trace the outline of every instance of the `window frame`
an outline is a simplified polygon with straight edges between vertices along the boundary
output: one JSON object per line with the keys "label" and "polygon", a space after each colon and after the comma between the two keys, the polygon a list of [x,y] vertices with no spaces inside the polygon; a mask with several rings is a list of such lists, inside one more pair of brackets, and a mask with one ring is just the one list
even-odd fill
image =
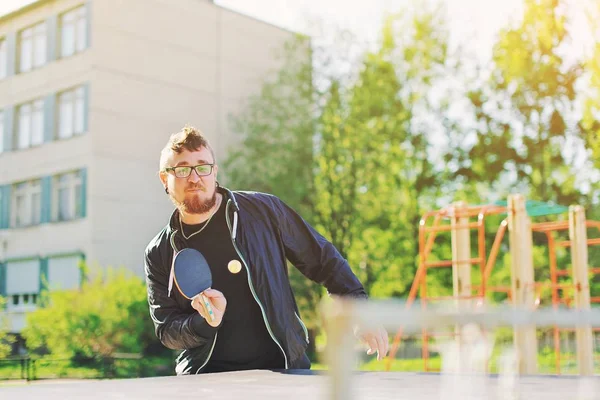
{"label": "window frame", "polygon": [[[48,49],[48,40],[49,38],[47,25],[45,21],[41,21],[19,31],[17,40],[18,46],[18,56],[17,69],[18,73],[25,73],[40,68],[49,62],[47,53]],[[24,43],[28,43],[29,60],[25,68],[24,66]],[[39,50],[40,43],[43,43]],[[40,59],[37,58],[41,54]]]}
{"label": "window frame", "polygon": [[[62,91],[57,94],[56,101],[56,108],[58,123],[57,122],[56,139],[59,140],[66,139],[84,134],[86,131],[85,123],[86,115],[86,94],[84,85],[79,85]],[[65,128],[65,124],[64,107],[68,107],[70,111],[70,129]]]}
{"label": "window frame", "polygon": [[[37,98],[33,100],[19,104],[16,108],[16,116],[14,136],[14,146],[15,150],[23,150],[29,148],[40,146],[44,143],[44,127],[45,123],[44,102],[44,98]],[[22,132],[22,126],[26,117],[28,119],[27,132]],[[29,108],[28,114],[24,114],[24,109]],[[35,127],[39,127],[39,132],[35,132]],[[40,117],[38,122],[35,117]]]}
{"label": "window frame", "polygon": [[[7,311],[12,312],[26,312],[34,310],[37,308],[40,298],[41,288],[38,284],[37,292],[29,291],[24,291],[14,292],[7,287],[6,299],[6,303]],[[6,261],[5,265],[9,267],[16,263],[17,264],[27,262],[35,262],[38,276],[38,282],[41,275],[42,259],[38,257],[30,257],[32,258],[12,259]],[[27,295],[28,302],[24,302]]]}
{"label": "window frame", "polygon": [[[83,217],[80,207],[82,201],[81,197],[85,195],[83,192],[83,179],[81,170],[74,170],[55,175],[52,177],[52,198],[51,221],[56,222],[62,222],[75,220]],[[65,189],[68,190],[67,195],[69,199],[68,210],[68,215],[61,215],[61,210],[60,191]],[[65,181],[61,181],[64,177]]]}
{"label": "window frame", "polygon": [[[41,179],[34,179],[32,180],[24,181],[13,184],[11,192],[10,223],[11,228],[22,228],[41,224],[42,192],[42,188]],[[19,202],[19,197],[23,197],[23,204],[21,209]]]}
{"label": "window frame", "polygon": [[[80,5],[65,12],[59,15],[59,58],[67,58],[87,50],[88,23],[87,25],[87,7],[84,5]],[[70,43],[69,51],[65,51],[66,46],[65,27],[72,27],[72,43]]]}
{"label": "window frame", "polygon": [[0,38],[0,80],[8,77],[8,41],[5,36]]}

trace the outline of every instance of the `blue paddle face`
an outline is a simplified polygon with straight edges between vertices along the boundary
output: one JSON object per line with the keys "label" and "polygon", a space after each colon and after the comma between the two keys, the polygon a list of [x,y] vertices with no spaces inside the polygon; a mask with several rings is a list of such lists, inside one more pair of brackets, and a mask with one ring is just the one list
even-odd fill
{"label": "blue paddle face", "polygon": [[175,255],[174,266],[174,278],[177,288],[186,298],[190,299],[212,286],[212,275],[208,264],[204,256],[197,250],[189,248],[185,248]]}

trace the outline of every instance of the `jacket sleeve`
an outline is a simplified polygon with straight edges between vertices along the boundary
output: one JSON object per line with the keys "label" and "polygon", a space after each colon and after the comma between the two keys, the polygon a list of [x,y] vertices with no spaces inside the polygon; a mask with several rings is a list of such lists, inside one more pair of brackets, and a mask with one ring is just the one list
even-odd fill
{"label": "jacket sleeve", "polygon": [[343,258],[335,246],[321,235],[294,210],[278,198],[274,197],[278,223],[287,259],[302,273],[310,279],[324,286],[330,294],[358,298],[368,298],[363,286],[348,264],[347,260]]}
{"label": "jacket sleeve", "polygon": [[147,293],[150,315],[154,324],[156,335],[164,346],[174,350],[194,348],[211,343],[218,329],[210,326],[197,311],[187,312],[179,307],[178,303],[173,298],[168,296],[168,275],[163,271],[171,271],[158,264],[161,257],[152,257],[148,249],[145,254],[145,272],[147,287]]}

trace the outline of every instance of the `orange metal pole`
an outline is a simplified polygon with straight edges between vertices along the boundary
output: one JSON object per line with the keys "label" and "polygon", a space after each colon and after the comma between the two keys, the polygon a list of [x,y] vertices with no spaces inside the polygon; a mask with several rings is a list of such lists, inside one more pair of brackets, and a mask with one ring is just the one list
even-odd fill
{"label": "orange metal pole", "polygon": [[478,253],[480,268],[481,280],[481,284],[479,290],[479,295],[483,298],[485,298],[486,290],[487,283],[485,277],[486,258],[485,249],[485,219],[486,207],[480,213],[478,217]]}
{"label": "orange metal pole", "polygon": [[[437,231],[432,231],[428,237],[427,236],[427,241],[424,245],[423,253],[421,258],[421,262],[424,263],[429,254],[432,250],[435,238],[437,235]],[[435,217],[433,224],[433,228],[439,225],[439,222],[443,216],[440,214]],[[423,230],[423,242],[425,235],[425,228],[423,224],[420,224],[420,235]],[[422,242],[420,241],[420,247]]]}
{"label": "orange metal pole", "polygon": [[476,222],[471,222],[473,223],[463,224],[458,224],[453,226],[449,225],[445,225],[437,227],[433,227],[424,228],[426,232],[441,232],[450,231],[454,229],[472,229],[477,228],[478,223]]}
{"label": "orange metal pole", "polygon": [[589,228],[594,227],[600,230],[600,221],[598,221],[586,220],[586,226]]}
{"label": "orange metal pole", "polygon": [[[429,371],[429,360],[428,337],[426,328],[422,328],[422,341],[423,339],[422,348],[422,355],[424,363],[424,367],[425,371]],[[426,275],[425,273],[422,278],[421,289],[421,306],[424,311],[427,307]]]}
{"label": "orange metal pole", "polygon": [[[425,262],[428,254],[431,250],[433,246],[433,242],[435,238],[435,232],[432,232],[427,239],[427,244],[425,241],[425,231],[424,229],[428,216],[434,215],[432,212],[427,213],[421,218],[419,226],[419,252],[420,262],[408,295],[406,303],[407,308],[412,305],[417,295],[417,293],[426,272],[427,267]],[[402,328],[399,328],[397,331],[393,341],[389,356],[386,363],[386,370],[390,371],[392,360],[394,359],[399,347],[400,341],[402,334]],[[443,213],[436,213],[433,224],[438,225]]]}
{"label": "orange metal pole", "polygon": [[569,226],[567,221],[557,221],[555,222],[541,222],[533,224],[532,225],[532,230],[535,231],[543,231],[550,230],[554,231],[561,230],[568,230]]}
{"label": "orange metal pole", "polygon": [[482,260],[479,258],[471,258],[471,259],[455,261],[453,262],[452,260],[446,261],[434,261],[426,262],[425,264],[428,268],[443,267],[447,267],[452,266],[454,262],[459,263],[479,264]]}
{"label": "orange metal pole", "polygon": [[[478,228],[480,237],[484,240],[480,240],[479,257],[469,261],[473,263],[480,263],[482,270],[482,284],[479,290],[484,296],[487,284],[486,274],[491,266],[485,263],[485,233],[484,216],[507,213],[507,207],[497,206],[485,207],[468,207],[454,211],[456,216],[478,216],[478,223],[463,224],[456,226],[440,226],[440,221],[443,217],[448,215],[448,209],[426,212],[422,217],[419,224],[419,263],[406,303],[407,309],[413,304],[420,289],[422,301],[422,307],[426,307],[427,296],[426,285],[426,275],[428,267],[439,266],[445,266],[447,261],[433,262],[427,262],[428,257],[433,248],[434,242],[438,232],[445,232],[453,229],[468,228]],[[386,370],[390,370],[392,361],[397,353],[402,333],[401,327],[395,335],[389,356],[386,363]],[[423,329],[423,353],[426,371],[429,369],[428,358],[429,354],[428,347],[428,336],[427,331]],[[430,217],[435,217],[432,226],[428,227],[427,222]],[[510,288],[506,291],[511,299]]]}
{"label": "orange metal pole", "polygon": [[495,263],[505,232],[508,226],[508,222],[505,218],[501,223],[496,235],[487,263],[485,267],[484,280],[486,282],[489,280],[491,273],[492,268]]}

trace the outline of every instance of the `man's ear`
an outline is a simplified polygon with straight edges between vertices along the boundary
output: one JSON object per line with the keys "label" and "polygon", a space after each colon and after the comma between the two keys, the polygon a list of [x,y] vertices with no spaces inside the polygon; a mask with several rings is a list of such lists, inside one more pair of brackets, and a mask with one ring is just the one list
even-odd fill
{"label": "man's ear", "polygon": [[160,171],[159,173],[159,177],[164,188],[165,187],[167,186],[167,173],[163,171]]}

